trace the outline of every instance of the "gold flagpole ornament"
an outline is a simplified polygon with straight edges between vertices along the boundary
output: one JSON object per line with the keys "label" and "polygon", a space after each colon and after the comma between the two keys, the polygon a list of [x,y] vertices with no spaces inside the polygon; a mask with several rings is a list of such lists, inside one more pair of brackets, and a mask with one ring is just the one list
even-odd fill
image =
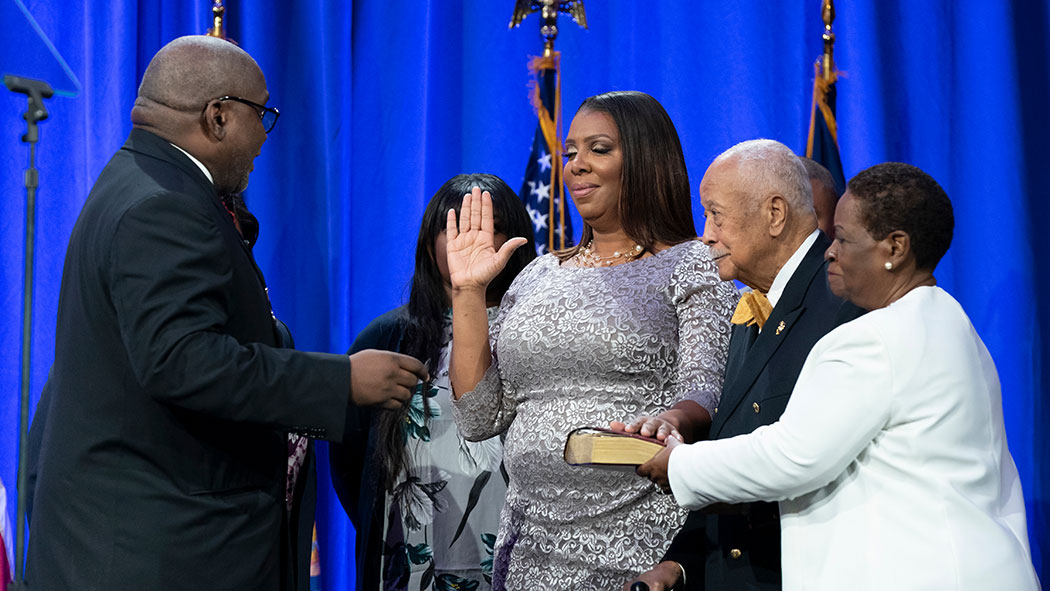
{"label": "gold flagpole ornament", "polygon": [[805,155],[827,168],[834,178],[836,191],[840,194],[845,190],[846,182],[839,147],[837,118],[836,114],[837,92],[837,80],[842,73],[838,71],[834,59],[833,52],[836,36],[832,31],[832,24],[835,18],[835,9],[832,0],[821,0],[821,15],[823,23],[823,54],[814,61],[814,71],[811,113]]}
{"label": "gold flagpole ornament", "polygon": [[822,0],[821,14],[824,25],[824,31],[822,35],[824,50],[823,56],[814,63],[814,87],[810,126],[806,150],[806,157],[813,158],[816,113],[819,108],[832,139],[837,146],[837,124],[833,104],[834,98],[829,99],[829,94],[834,95],[834,85],[837,80],[838,73],[835,66],[833,56],[833,47],[836,37],[832,31],[832,23],[835,17],[833,0]]}
{"label": "gold flagpole ornament", "polygon": [[553,45],[558,33],[557,20],[559,12],[569,14],[577,24],[587,30],[586,18],[583,0],[516,0],[515,6],[509,28],[515,28],[530,14],[539,11],[542,19],[541,34],[545,38],[544,57],[550,57],[553,53]]}
{"label": "gold flagpole ornament", "polygon": [[[509,28],[517,28],[530,13],[541,12],[540,32],[544,40],[543,56],[531,59],[529,69],[536,77],[531,98],[539,119],[540,127],[547,144],[551,165],[550,183],[551,197],[548,201],[547,246],[551,251],[555,250],[554,217],[558,217],[558,234],[557,249],[564,249],[568,243],[565,234],[566,222],[565,215],[566,203],[564,185],[561,178],[561,135],[560,53],[554,50],[554,42],[558,34],[557,19],[559,13],[566,13],[582,28],[587,29],[586,17],[583,0],[516,0]],[[542,102],[540,90],[540,71],[553,71],[555,84],[552,113]],[[556,190],[557,200],[553,197]]]}
{"label": "gold flagpole ornament", "polygon": [[829,80],[833,77],[835,69],[833,58],[833,47],[835,40],[835,36],[832,30],[832,26],[835,16],[835,12],[832,0],[823,0],[821,12],[825,30],[822,36],[824,44],[824,51],[822,63],[823,71],[822,73],[825,80]]}
{"label": "gold flagpole ornament", "polygon": [[206,35],[223,39],[227,38],[223,23],[225,9],[222,0],[214,0],[212,8],[213,24],[211,28],[207,29]]}

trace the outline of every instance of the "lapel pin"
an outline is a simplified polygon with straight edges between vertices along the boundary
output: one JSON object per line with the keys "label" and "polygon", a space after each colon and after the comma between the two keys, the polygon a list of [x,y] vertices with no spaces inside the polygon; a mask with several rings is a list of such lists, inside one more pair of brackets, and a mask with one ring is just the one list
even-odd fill
{"label": "lapel pin", "polygon": [[786,326],[784,321],[781,321],[777,327],[775,333],[777,335],[778,335],[784,330],[785,330]]}

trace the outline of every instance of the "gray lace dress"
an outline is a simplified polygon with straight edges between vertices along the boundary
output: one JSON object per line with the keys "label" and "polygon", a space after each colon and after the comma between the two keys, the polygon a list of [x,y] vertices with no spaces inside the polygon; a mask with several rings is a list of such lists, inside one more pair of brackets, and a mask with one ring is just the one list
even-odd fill
{"label": "gray lace dress", "polygon": [[692,399],[711,411],[719,399],[730,334],[729,319],[738,296],[732,285],[719,280],[705,244],[693,241],[679,244],[650,257],[608,268],[562,267],[553,255],[541,256],[521,272],[505,296],[491,334],[494,360],[481,382],[452,406],[456,422],[467,439],[483,439],[506,431],[504,461],[509,474],[509,492],[501,514],[494,559],[493,589],[621,589],[625,581],[657,564],[687,514],[648,481],[628,472],[568,466],[562,456],[566,434],[576,427],[599,426],[643,414],[656,415],[683,399]]}

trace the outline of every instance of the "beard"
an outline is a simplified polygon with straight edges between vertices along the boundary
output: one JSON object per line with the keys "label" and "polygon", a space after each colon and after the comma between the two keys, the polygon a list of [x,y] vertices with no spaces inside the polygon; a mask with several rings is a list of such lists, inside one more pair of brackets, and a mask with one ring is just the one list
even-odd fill
{"label": "beard", "polygon": [[241,154],[235,155],[225,162],[220,171],[214,174],[215,187],[217,194],[221,196],[243,192],[248,185],[250,173],[253,171],[254,156],[246,150]]}
{"label": "beard", "polygon": [[229,192],[234,193],[241,193],[247,188],[250,175],[253,169],[253,165],[254,157],[250,156],[242,157],[236,159],[231,167],[231,178],[235,181],[234,188]]}

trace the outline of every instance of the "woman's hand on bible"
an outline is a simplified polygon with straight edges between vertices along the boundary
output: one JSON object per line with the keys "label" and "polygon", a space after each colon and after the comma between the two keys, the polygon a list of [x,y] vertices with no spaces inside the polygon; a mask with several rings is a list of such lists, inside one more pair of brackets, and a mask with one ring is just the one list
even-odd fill
{"label": "woman's hand on bible", "polygon": [[447,213],[446,236],[447,257],[451,283],[454,290],[484,289],[502,271],[513,252],[528,241],[524,237],[509,238],[497,251],[494,247],[494,223],[492,202],[490,193],[475,187],[470,194],[464,196],[458,222],[455,210],[451,210]]}

